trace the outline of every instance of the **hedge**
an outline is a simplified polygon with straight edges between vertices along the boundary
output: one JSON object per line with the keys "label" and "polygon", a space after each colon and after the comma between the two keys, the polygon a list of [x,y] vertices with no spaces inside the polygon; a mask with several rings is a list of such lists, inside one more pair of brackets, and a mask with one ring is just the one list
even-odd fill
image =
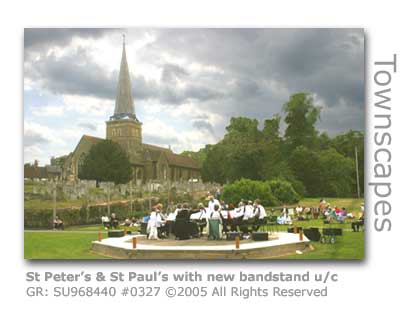
{"label": "hedge", "polygon": [[[101,223],[101,217],[107,215],[107,205],[84,205],[81,207],[67,208],[57,209],[57,214],[64,223],[65,226],[83,225],[92,224],[97,224]],[[53,213],[53,209],[29,209],[25,208],[24,213],[24,228],[48,228],[52,227]],[[123,202],[111,204],[111,213],[116,213],[120,221],[130,217],[130,202]],[[149,212],[149,200],[144,200],[142,201],[133,201],[133,216],[141,216]],[[155,204],[160,200],[156,198],[152,198],[151,204]]]}
{"label": "hedge", "polygon": [[276,180],[271,180],[267,181],[267,185],[268,184],[273,195],[281,204],[286,203],[284,204],[289,204],[296,203],[301,199],[300,195],[296,192],[291,183],[285,180],[279,179],[274,179]]}
{"label": "hedge", "polygon": [[229,184],[225,185],[223,189],[222,197],[226,203],[237,205],[241,199],[254,201],[256,199],[260,199],[263,205],[270,206],[278,205],[278,201],[273,195],[269,186],[266,182],[258,181],[247,179],[241,179]]}

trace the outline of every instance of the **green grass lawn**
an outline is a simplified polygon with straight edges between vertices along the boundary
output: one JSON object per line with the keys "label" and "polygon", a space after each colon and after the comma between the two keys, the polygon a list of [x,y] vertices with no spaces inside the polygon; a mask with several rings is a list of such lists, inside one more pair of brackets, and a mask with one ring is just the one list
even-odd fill
{"label": "green grass lawn", "polygon": [[96,240],[98,235],[97,232],[89,233],[73,233],[56,231],[54,232],[32,232],[26,231],[24,235],[24,255],[25,259],[104,259],[104,257],[95,254],[90,251],[91,241]]}
{"label": "green grass lawn", "polygon": [[[91,241],[96,240],[100,230],[105,238],[106,232],[102,225],[94,225],[90,226],[72,226],[64,229],[69,232],[59,231],[25,231],[24,253],[25,259],[107,259],[105,257],[95,254],[90,251]],[[329,225],[324,225],[322,218],[317,220],[299,221],[294,222],[297,226],[305,228],[310,227],[316,227],[321,228],[326,227],[345,228],[342,236],[336,238],[336,244],[324,244],[317,242],[311,242],[314,250],[298,255],[286,256],[279,259],[362,259],[364,256],[364,232],[353,232],[349,231],[353,219],[349,219],[344,223],[333,222]],[[333,205],[341,207],[346,207],[348,211],[357,214],[363,199],[325,199]],[[305,199],[299,202],[304,206],[316,206],[320,199]],[[286,231],[288,226],[277,226],[278,231]],[[136,231],[136,228],[131,228],[130,231]]]}
{"label": "green grass lawn", "polygon": [[[98,239],[98,231],[101,231],[103,239],[107,236],[107,232],[102,225],[92,225],[90,226],[78,226],[65,228],[65,231],[25,231],[24,238],[24,255],[25,259],[106,259],[108,258],[90,252],[91,242]],[[130,231],[137,231],[139,228],[126,228]]]}

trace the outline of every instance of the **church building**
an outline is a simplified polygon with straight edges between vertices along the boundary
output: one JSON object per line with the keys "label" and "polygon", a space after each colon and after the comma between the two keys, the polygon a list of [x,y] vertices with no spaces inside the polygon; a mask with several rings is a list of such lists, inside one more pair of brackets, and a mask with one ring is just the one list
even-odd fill
{"label": "church building", "polygon": [[[124,41],[122,54],[114,113],[106,123],[106,138],[116,142],[126,151],[133,168],[133,181],[136,183],[175,181],[179,181],[193,179],[200,179],[200,167],[198,162],[190,157],[176,154],[168,148],[142,143],[142,124],[136,117],[130,77],[126,55],[125,44]],[[78,170],[85,156],[92,146],[103,139],[87,135],[83,135],[75,149],[68,157],[63,165],[62,178],[65,180],[78,180]]]}

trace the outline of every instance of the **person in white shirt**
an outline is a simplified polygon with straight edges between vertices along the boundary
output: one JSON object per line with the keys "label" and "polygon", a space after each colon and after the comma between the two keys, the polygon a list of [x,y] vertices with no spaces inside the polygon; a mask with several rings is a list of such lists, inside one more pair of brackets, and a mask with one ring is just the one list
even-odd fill
{"label": "person in white shirt", "polygon": [[251,218],[255,215],[253,214],[254,212],[254,207],[252,201],[249,200],[246,206],[246,212],[249,218]]}
{"label": "person in white shirt", "polygon": [[301,207],[299,204],[298,204],[295,210],[297,214],[298,217],[303,211],[302,205]]}
{"label": "person in white shirt", "polygon": [[256,199],[254,203],[254,216],[256,220],[255,223],[254,230],[257,231],[258,231],[259,227],[266,222],[266,217],[267,215],[265,209],[261,204],[261,201],[258,199]]}
{"label": "person in white shirt", "polygon": [[245,212],[245,205],[244,200],[240,200],[242,201],[238,204],[238,207],[234,210],[234,214],[233,217],[235,218],[239,218],[243,217],[243,216]]}
{"label": "person in white shirt", "polygon": [[160,212],[162,208],[160,204],[157,205],[157,206],[153,208],[153,210],[150,215],[150,218],[148,222],[148,226],[149,234],[148,239],[153,240],[158,240],[158,230],[162,225],[162,221],[161,212]]}
{"label": "person in white shirt", "polygon": [[212,212],[214,210],[214,206],[217,205],[218,205],[219,209],[220,208],[220,204],[219,200],[216,199],[212,196],[210,196],[208,204],[208,208],[209,212]]}
{"label": "person in white shirt", "polygon": [[176,215],[177,217],[178,212],[181,208],[181,204],[178,204],[174,212],[169,213],[168,218],[167,216],[167,221],[175,221],[176,219]]}
{"label": "person in white shirt", "polygon": [[174,227],[176,219],[178,213],[181,208],[181,204],[178,204],[175,209],[174,212],[169,213],[168,217],[167,217],[165,226],[166,230],[166,235],[169,237],[171,233],[175,232],[174,231]]}
{"label": "person in white shirt", "polygon": [[207,211],[203,203],[199,203],[198,205],[199,211],[198,221],[199,233],[200,231],[199,235],[200,237],[203,233],[203,229],[206,227],[208,231],[209,226],[208,225],[208,216]]}
{"label": "person in white shirt", "polygon": [[244,209],[243,220],[248,220],[254,216],[254,207],[250,204],[248,204],[243,206]]}
{"label": "person in white shirt", "polygon": [[260,220],[265,220],[265,219],[267,215],[265,209],[261,204],[261,202],[258,198],[256,201],[255,199],[255,210],[254,208],[255,217],[256,217]]}

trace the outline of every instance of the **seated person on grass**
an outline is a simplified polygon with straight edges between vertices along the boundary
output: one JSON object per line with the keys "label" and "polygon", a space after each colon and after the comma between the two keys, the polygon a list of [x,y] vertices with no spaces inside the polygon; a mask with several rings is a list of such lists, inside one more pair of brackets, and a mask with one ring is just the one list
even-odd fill
{"label": "seated person on grass", "polygon": [[329,208],[327,212],[328,214],[326,216],[326,220],[327,222],[331,222],[332,220],[336,219],[337,215],[334,207],[334,209]]}
{"label": "seated person on grass", "polygon": [[347,217],[347,210],[343,207],[341,211],[339,211],[341,212],[337,214],[337,221],[342,222],[344,222]]}
{"label": "seated person on grass", "polygon": [[280,216],[277,220],[277,223],[280,224],[292,224],[292,222],[291,217],[287,214],[289,213],[284,213],[284,214]]}
{"label": "seated person on grass", "polygon": [[53,222],[54,228],[54,229],[59,230],[64,230],[64,228],[63,221],[58,217],[60,216],[56,216]]}
{"label": "seated person on grass", "polygon": [[358,232],[360,228],[360,226],[363,226],[364,224],[364,214],[362,211],[359,216],[357,221],[352,222],[352,224],[351,224],[353,232]]}
{"label": "seated person on grass", "polygon": [[103,216],[102,215],[101,220],[105,229],[107,230],[110,226],[109,218],[107,216]]}

